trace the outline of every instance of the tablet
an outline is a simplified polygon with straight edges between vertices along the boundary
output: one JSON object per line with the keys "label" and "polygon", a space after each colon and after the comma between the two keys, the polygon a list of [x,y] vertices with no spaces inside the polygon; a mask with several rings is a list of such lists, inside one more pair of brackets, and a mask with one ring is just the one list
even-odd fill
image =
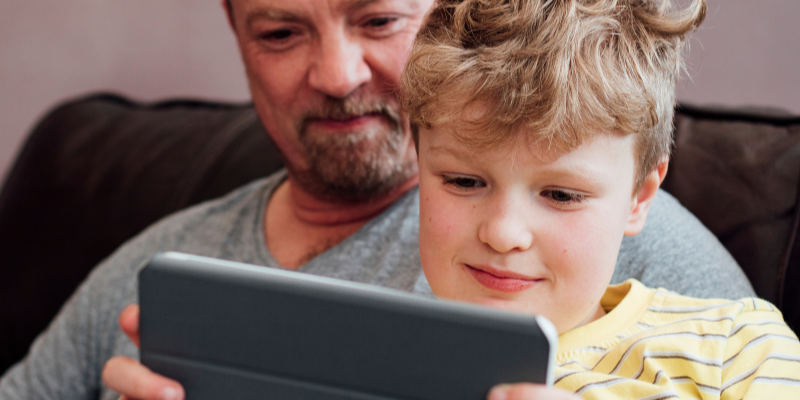
{"label": "tablet", "polygon": [[386,399],[485,400],[490,388],[497,383],[527,382],[552,384],[552,366],[557,346],[557,332],[551,323],[542,317],[500,311],[458,302],[430,299],[398,291],[300,273],[176,253],[157,254],[139,274],[141,362],[149,368],[183,384],[188,399],[264,399],[305,400]]}

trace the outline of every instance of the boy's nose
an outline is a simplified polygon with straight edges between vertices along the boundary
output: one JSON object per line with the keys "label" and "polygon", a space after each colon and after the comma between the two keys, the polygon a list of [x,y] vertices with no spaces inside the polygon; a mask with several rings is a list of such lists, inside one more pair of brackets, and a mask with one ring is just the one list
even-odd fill
{"label": "boy's nose", "polygon": [[505,205],[496,210],[488,215],[488,217],[481,225],[478,232],[478,237],[480,241],[499,253],[507,253],[513,251],[524,251],[530,249],[534,241],[533,233],[525,223],[526,219],[518,212],[513,212],[514,208]]}
{"label": "boy's nose", "polygon": [[333,98],[344,98],[356,89],[371,80],[372,74],[370,67],[364,59],[364,50],[359,42],[351,40],[344,34],[334,35],[330,34],[318,49],[308,75],[308,83],[312,88]]}

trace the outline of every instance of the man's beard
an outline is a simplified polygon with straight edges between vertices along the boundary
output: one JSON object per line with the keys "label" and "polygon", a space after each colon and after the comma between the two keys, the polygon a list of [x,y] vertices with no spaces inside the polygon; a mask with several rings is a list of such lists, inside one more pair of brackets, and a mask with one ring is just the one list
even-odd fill
{"label": "man's beard", "polygon": [[[294,177],[305,191],[327,201],[346,202],[355,202],[366,201],[386,193],[399,186],[417,172],[416,160],[407,156],[407,139],[399,110],[383,102],[367,102],[352,96],[341,100],[327,99],[323,106],[304,116],[298,129],[300,141],[308,157],[308,168],[303,171],[294,171]],[[308,127],[310,122],[319,119],[342,119],[365,115],[372,115],[383,119],[388,125],[371,126],[343,134],[310,134]]]}

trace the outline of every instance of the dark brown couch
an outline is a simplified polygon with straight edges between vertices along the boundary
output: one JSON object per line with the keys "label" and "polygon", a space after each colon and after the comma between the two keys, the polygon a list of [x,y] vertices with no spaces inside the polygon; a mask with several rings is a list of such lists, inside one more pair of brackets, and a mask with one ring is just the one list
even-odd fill
{"label": "dark brown couch", "polygon": [[[251,105],[185,101],[139,104],[115,95],[100,94],[65,103],[48,114],[32,132],[4,184],[0,200],[0,372],[24,356],[31,341],[43,329],[91,268],[124,242],[155,221],[175,211],[224,194],[252,180],[267,175],[281,167],[279,156],[260,124]],[[713,231],[744,269],[760,296],[780,306],[793,329],[800,327],[800,251],[798,193],[800,174],[800,117],[745,110],[712,110],[684,106],[677,108],[675,153],[664,186]]]}

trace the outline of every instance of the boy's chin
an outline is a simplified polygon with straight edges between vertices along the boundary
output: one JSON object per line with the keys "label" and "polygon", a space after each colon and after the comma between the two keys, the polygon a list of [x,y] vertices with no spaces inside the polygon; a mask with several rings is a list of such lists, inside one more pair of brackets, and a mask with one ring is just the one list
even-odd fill
{"label": "boy's chin", "polygon": [[471,302],[479,305],[501,310],[521,313],[530,315],[541,314],[535,310],[531,310],[530,304],[526,305],[517,300],[497,298],[495,297],[483,297]]}

